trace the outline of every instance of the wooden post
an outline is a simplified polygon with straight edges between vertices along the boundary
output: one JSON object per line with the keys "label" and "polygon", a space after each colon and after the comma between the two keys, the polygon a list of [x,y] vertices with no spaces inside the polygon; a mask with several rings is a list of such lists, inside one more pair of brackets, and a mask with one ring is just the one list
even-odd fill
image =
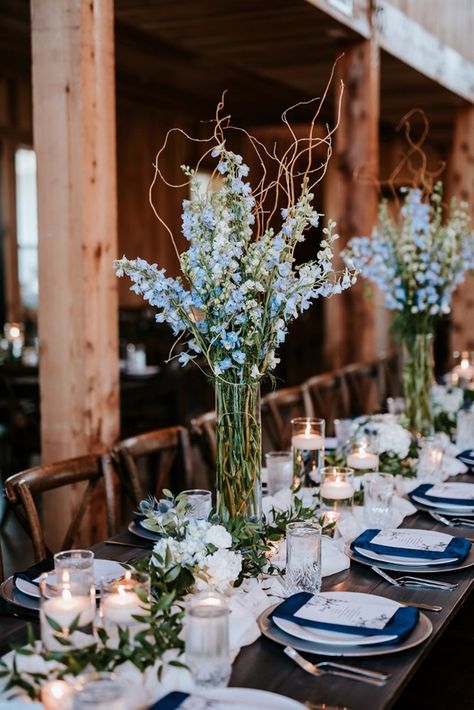
{"label": "wooden post", "polygon": [[[40,288],[39,317],[42,453],[43,463],[101,450],[115,441],[119,431],[119,415],[117,283],[112,266],[117,244],[114,50],[114,25],[113,0],[67,0],[32,0],[32,34],[34,145],[37,154],[39,219],[39,276]],[[59,491],[45,501],[44,521],[49,545],[53,546],[70,517],[76,496]]]}
{"label": "wooden post", "polygon": [[[457,112],[448,177],[446,196],[449,200],[453,197],[465,201],[469,204],[471,219],[470,229],[474,229],[474,106],[460,108]],[[454,294],[452,312],[451,345],[452,350],[474,350],[474,276],[472,272]]]}
{"label": "wooden post", "polygon": [[[339,94],[339,81],[343,81],[345,87],[342,105],[340,123],[334,139],[334,152],[329,166],[328,177],[325,184],[325,214],[337,221],[337,229],[341,237],[339,244],[340,250],[352,236],[370,234],[376,218],[378,197],[379,126],[380,62],[379,49],[374,40],[363,40],[346,49],[344,55],[337,64],[336,77],[336,104]],[[333,369],[347,362],[366,360],[374,358],[375,327],[374,307],[366,298],[363,284],[360,280],[356,285],[342,295],[329,300],[325,309],[326,361]]]}

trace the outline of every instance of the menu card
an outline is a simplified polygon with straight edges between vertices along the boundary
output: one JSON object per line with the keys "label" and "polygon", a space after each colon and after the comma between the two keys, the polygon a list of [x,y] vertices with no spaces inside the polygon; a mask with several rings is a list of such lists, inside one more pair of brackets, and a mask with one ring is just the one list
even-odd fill
{"label": "menu card", "polygon": [[362,628],[383,629],[394,615],[397,610],[392,602],[384,602],[378,598],[374,598],[374,600],[358,601],[325,595],[320,595],[314,597],[294,614],[296,618],[331,624]]}
{"label": "menu card", "polygon": [[371,539],[371,545],[381,545],[401,549],[440,552],[444,552],[454,537],[442,533],[438,533],[434,531],[430,531],[407,529],[401,529],[381,531]]}

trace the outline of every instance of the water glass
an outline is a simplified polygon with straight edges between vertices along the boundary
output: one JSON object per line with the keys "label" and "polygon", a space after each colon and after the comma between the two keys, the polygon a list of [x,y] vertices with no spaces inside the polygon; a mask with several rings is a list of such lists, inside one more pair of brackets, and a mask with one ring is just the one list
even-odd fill
{"label": "water glass", "polygon": [[146,350],[144,344],[138,344],[128,343],[126,347],[126,356],[127,370],[132,372],[134,371],[139,372],[146,369]]}
{"label": "water glass", "polygon": [[195,684],[200,687],[218,687],[227,685],[231,672],[231,667],[229,641],[229,611],[225,598],[215,592],[204,592],[193,597],[187,610],[184,629],[185,633],[185,650],[186,664],[190,670]]}
{"label": "water glass", "polygon": [[62,580],[65,574],[71,579],[75,579],[79,580],[83,577],[93,583],[94,581],[94,553],[89,550],[75,549],[59,552],[54,555],[54,567],[59,580]]}
{"label": "water glass", "polygon": [[300,592],[309,592],[313,594],[318,594],[321,587],[321,527],[314,523],[306,522],[289,523],[286,527],[286,590],[287,596]]}
{"label": "water glass", "polygon": [[73,697],[71,710],[127,710],[130,706],[130,700],[124,681],[119,680],[113,673],[91,673],[79,677]]}
{"label": "water glass", "polygon": [[324,467],[321,471],[321,484],[320,491],[321,507],[323,511],[333,511],[342,514],[350,512],[353,504],[354,490],[354,469],[335,466]]}
{"label": "water glass", "polygon": [[392,520],[391,507],[394,490],[394,478],[392,474],[386,473],[372,473],[364,475],[364,514],[366,521],[369,525],[383,528],[391,525]]}
{"label": "water glass", "polygon": [[437,483],[443,480],[443,462],[444,454],[443,449],[439,446],[435,437],[427,437],[421,440],[421,448],[417,468],[417,478],[421,481]]}
{"label": "water glass", "polygon": [[353,434],[353,428],[354,424],[352,419],[335,419],[334,422],[335,433],[337,441],[337,448],[343,455],[347,455],[351,447],[351,442]]}
{"label": "water glass", "polygon": [[268,494],[273,495],[279,491],[291,488],[293,477],[293,469],[292,456],[291,452],[273,451],[266,454],[266,460],[268,487]]}
{"label": "water glass", "polygon": [[203,489],[191,489],[189,490],[183,491],[178,495],[179,500],[184,500],[188,507],[187,517],[193,519],[202,519],[207,520],[211,511],[212,505],[212,495],[211,491]]}
{"label": "water glass", "polygon": [[467,449],[474,449],[474,411],[460,410],[457,415],[456,445],[461,451],[465,451]]}
{"label": "water glass", "polygon": [[40,600],[40,617],[41,639],[45,649],[52,651],[64,651],[66,647],[61,641],[68,640],[70,648],[83,648],[95,644],[94,628],[95,606],[95,587],[89,577],[75,578],[69,579],[66,573],[59,580],[56,571],[41,574],[39,582]]}
{"label": "water glass", "polygon": [[292,429],[293,474],[294,482],[305,485],[319,484],[320,480],[320,473],[321,469],[324,465],[325,449],[325,420],[307,417],[291,419]]}

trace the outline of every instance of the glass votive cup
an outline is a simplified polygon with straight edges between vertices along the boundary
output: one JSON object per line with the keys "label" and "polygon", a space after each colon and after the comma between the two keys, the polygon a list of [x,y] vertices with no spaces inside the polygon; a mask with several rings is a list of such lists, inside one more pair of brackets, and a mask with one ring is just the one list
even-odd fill
{"label": "glass votive cup", "polygon": [[100,584],[101,593],[100,604],[100,614],[102,625],[113,644],[118,638],[120,629],[128,631],[130,640],[133,640],[134,636],[145,628],[147,624],[134,617],[146,615],[149,611],[150,595],[150,576],[146,573],[127,570],[123,577],[112,581],[102,578]]}
{"label": "glass votive cup", "polygon": [[426,437],[421,440],[421,444],[417,468],[417,480],[428,482],[441,482],[443,479],[443,467],[444,451],[439,445],[435,437]]}
{"label": "glass votive cup", "polygon": [[342,515],[351,512],[352,508],[355,488],[354,487],[354,472],[351,468],[335,466],[324,467],[321,471],[321,475],[320,498],[322,511],[331,511],[338,512]]}
{"label": "glass votive cup", "polygon": [[130,707],[130,700],[125,681],[118,678],[112,673],[96,673],[92,672],[78,677],[72,698],[72,702],[70,706],[71,710],[128,710]]}
{"label": "glass votive cup", "polygon": [[297,522],[286,525],[286,571],[285,580],[287,596],[300,592],[309,592],[313,594],[318,594],[321,587],[321,527],[317,524],[309,522]]}
{"label": "glass votive cup", "polygon": [[219,687],[227,685],[231,672],[229,637],[229,610],[224,597],[216,592],[209,592],[205,591],[192,597],[187,609],[184,627],[185,639],[185,661],[191,672],[195,685],[201,687]]}
{"label": "glass votive cup", "polygon": [[350,451],[354,425],[352,419],[334,419],[334,424],[335,434],[337,441],[337,448],[342,454],[346,455]]}
{"label": "glass votive cup", "polygon": [[181,492],[178,496],[178,500],[186,502],[187,510],[186,517],[194,519],[202,519],[207,520],[212,508],[212,495],[211,491],[203,489],[189,489]]}
{"label": "glass votive cup", "polygon": [[[360,477],[367,473],[373,472],[377,472],[379,468],[379,456],[375,453],[371,452],[368,444],[368,440],[364,439],[355,446],[352,452],[348,455],[346,460],[347,466],[354,470],[355,477]],[[360,479],[358,484],[360,484],[362,479]],[[360,487],[360,485],[355,487]]]}
{"label": "glass votive cup", "polygon": [[91,550],[74,549],[59,552],[54,555],[54,565],[58,580],[62,580],[66,572],[70,580],[80,580],[81,578],[88,579],[92,584],[94,581],[94,554]]}
{"label": "glass votive cup", "polygon": [[394,478],[392,474],[388,473],[370,473],[364,475],[364,516],[366,521],[369,525],[382,528],[391,525],[392,519],[392,514],[391,507],[394,490]]}
{"label": "glass votive cup", "polygon": [[279,491],[291,488],[293,480],[293,465],[291,452],[285,451],[272,451],[265,455],[267,474],[267,487],[269,495],[273,495]]}
{"label": "glass votive cup", "polygon": [[73,686],[63,680],[52,680],[41,686],[41,701],[45,710],[71,710],[74,690]]}
{"label": "glass votive cup", "polygon": [[94,627],[95,607],[95,587],[87,576],[80,579],[69,579],[66,572],[60,580],[55,571],[42,574],[39,581],[40,601],[40,618],[41,640],[46,649],[52,651],[64,651],[68,648],[83,648],[95,643]]}
{"label": "glass votive cup", "polygon": [[319,485],[321,468],[324,466],[325,448],[325,420],[321,419],[306,417],[291,419],[292,431],[292,437],[291,441],[293,460],[293,484],[311,485],[311,482]]}
{"label": "glass votive cup", "polygon": [[460,410],[457,415],[456,442],[456,446],[463,451],[467,449],[474,449],[474,410]]}

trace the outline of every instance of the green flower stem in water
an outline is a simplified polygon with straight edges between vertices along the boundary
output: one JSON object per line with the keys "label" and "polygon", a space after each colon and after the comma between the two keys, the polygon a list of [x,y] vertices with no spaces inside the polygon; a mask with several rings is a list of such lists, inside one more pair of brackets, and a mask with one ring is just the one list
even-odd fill
{"label": "green flower stem in water", "polygon": [[216,446],[217,460],[216,483],[218,512],[222,516],[227,510],[231,517],[241,515],[248,519],[260,520],[261,514],[261,431],[260,408],[260,383],[233,384],[217,377],[215,381],[216,401]]}
{"label": "green flower stem in water", "polygon": [[404,351],[403,383],[405,402],[405,413],[408,420],[408,428],[417,436],[431,435],[433,429],[430,396],[434,376],[433,372],[432,333],[422,334],[405,335],[403,339]]}

